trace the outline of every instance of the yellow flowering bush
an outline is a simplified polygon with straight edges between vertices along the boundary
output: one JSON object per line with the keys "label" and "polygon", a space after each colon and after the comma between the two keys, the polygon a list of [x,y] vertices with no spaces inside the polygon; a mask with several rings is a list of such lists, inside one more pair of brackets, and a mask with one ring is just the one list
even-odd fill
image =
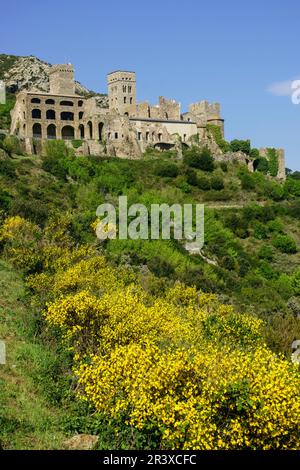
{"label": "yellow flowering bush", "polygon": [[41,231],[39,227],[31,222],[30,222],[19,216],[13,216],[15,217],[10,217],[5,220],[0,230],[0,242],[4,242],[5,246],[4,253],[11,261],[14,264],[18,267],[28,272],[34,269],[41,259],[39,247],[41,236]]}
{"label": "yellow flowering bush", "polygon": [[48,325],[61,330],[65,347],[72,349],[74,356],[74,372],[78,380],[77,395],[92,406],[96,412],[119,425],[155,436],[157,447],[171,449],[300,449],[300,402],[298,395],[300,388],[299,366],[271,352],[264,344],[262,337],[262,322],[254,316],[236,313],[232,306],[222,304],[216,295],[199,292],[196,288],[177,283],[161,295],[152,295],[142,287],[142,279],[129,268],[112,266],[96,248],[85,245],[75,246],[69,233],[70,219],[53,218],[43,232],[35,225],[19,217],[13,217],[6,220],[1,228],[0,239],[4,244],[5,253],[16,263],[28,272],[39,264],[39,271],[27,277],[27,284],[34,291],[37,304],[42,305],[44,318]]}
{"label": "yellow flowering bush", "polygon": [[247,352],[215,347],[207,345],[201,352],[193,349],[186,350],[162,350],[151,342],[133,344],[117,347],[107,356],[93,355],[89,364],[81,363],[76,371],[84,398],[94,405],[95,409],[114,419],[123,417],[127,424],[146,431],[155,429],[161,436],[160,446],[164,448],[177,449],[299,449],[300,403],[298,397],[300,382],[299,375],[295,368],[285,360],[272,354],[268,349],[261,347],[252,352]]}

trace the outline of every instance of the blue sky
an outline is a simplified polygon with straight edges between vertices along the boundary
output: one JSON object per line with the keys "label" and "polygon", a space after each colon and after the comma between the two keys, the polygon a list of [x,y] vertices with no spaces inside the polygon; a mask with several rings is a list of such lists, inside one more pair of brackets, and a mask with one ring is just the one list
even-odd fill
{"label": "blue sky", "polygon": [[296,0],[254,0],[247,2],[235,0],[215,0],[211,2],[199,0],[180,1],[176,0],[116,0],[112,1],[92,0],[81,1],[59,0],[44,1],[32,0],[28,2],[12,0],[1,5],[0,52],[21,55],[35,55],[44,60],[53,63],[71,62],[75,65],[76,78],[88,87],[99,92],[106,92],[106,73],[116,69],[134,70],[137,74],[138,99],[156,103],[159,94],[180,101],[184,111],[189,103],[204,99],[221,102],[227,140],[238,138],[243,139],[250,138],[253,146],[273,146],[286,148],[287,167],[300,170],[300,105],[292,104],[288,89],[290,81],[300,77],[299,41],[300,19],[300,2]]}

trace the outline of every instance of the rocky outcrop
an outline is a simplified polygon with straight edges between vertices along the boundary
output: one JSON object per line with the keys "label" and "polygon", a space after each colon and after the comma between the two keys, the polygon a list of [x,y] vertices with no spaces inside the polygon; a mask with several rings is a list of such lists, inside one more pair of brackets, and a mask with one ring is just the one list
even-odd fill
{"label": "rocky outcrop", "polygon": [[[16,57],[18,56],[0,55],[0,79],[4,80],[8,91],[15,93],[25,89],[47,92],[49,91],[49,72],[52,66],[51,64],[41,60],[34,56]],[[97,102],[97,106],[102,107],[108,107],[108,100],[107,95],[98,94],[88,89],[76,80],[75,85],[75,90],[77,94],[86,96],[87,95],[91,95],[95,96]]]}
{"label": "rocky outcrop", "polygon": [[93,450],[96,446],[99,440],[99,437],[94,435],[82,434],[78,434],[68,439],[63,442],[63,449],[66,450]]}

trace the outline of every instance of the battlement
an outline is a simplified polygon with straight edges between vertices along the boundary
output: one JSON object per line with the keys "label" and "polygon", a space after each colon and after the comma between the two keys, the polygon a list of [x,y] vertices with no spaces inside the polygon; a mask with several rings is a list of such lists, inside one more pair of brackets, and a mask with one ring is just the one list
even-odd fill
{"label": "battlement", "polygon": [[206,120],[216,119],[220,119],[220,115],[221,111],[219,103],[210,103],[207,101],[201,101],[189,105],[189,111],[190,113],[195,115],[196,116],[205,116]]}

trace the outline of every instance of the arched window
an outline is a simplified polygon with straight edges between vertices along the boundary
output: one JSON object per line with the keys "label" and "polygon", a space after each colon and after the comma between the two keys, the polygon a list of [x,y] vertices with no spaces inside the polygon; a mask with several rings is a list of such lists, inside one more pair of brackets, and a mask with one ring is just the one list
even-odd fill
{"label": "arched window", "polygon": [[82,124],[80,124],[79,127],[80,138],[83,139],[84,139],[85,135],[84,125]]}
{"label": "arched window", "polygon": [[55,101],[52,99],[47,99],[45,102],[46,104],[51,105],[55,105]]}
{"label": "arched window", "polygon": [[71,101],[61,101],[60,104],[62,106],[73,106],[73,102]]}
{"label": "arched window", "polygon": [[40,139],[41,139],[42,135],[42,131],[41,124],[37,123],[35,123],[32,128],[33,138]]}
{"label": "arched window", "polygon": [[41,100],[38,98],[32,98],[31,101],[31,103],[36,103],[37,104],[41,103]]}
{"label": "arched window", "polygon": [[40,119],[41,117],[41,110],[39,109],[33,109],[32,112],[32,118],[35,119]]}
{"label": "arched window", "polygon": [[124,98],[124,104],[126,104],[127,99],[125,95]]}
{"label": "arched window", "polygon": [[149,132],[146,132],[146,141],[149,141]]}
{"label": "arched window", "polygon": [[131,96],[130,98],[130,104],[134,103],[133,102],[133,100]]}
{"label": "arched window", "polygon": [[84,114],[83,112],[79,112],[79,119],[82,119]]}
{"label": "arched window", "polygon": [[165,113],[165,116],[168,121],[169,118],[168,113]]}
{"label": "arched window", "polygon": [[71,112],[62,112],[61,115],[61,120],[65,120],[72,121],[74,120],[74,114]]}
{"label": "arched window", "polygon": [[47,139],[56,139],[56,126],[54,124],[50,124],[47,128]]}
{"label": "arched window", "polygon": [[99,141],[102,141],[103,139],[103,131],[104,125],[103,123],[99,123],[98,126],[98,131]]}
{"label": "arched window", "polygon": [[162,134],[160,132],[158,135],[158,141],[160,142],[162,138]]}
{"label": "arched window", "polygon": [[78,102],[78,107],[82,107],[83,106],[83,102],[84,101],[80,100]]}
{"label": "arched window", "polygon": [[93,126],[91,121],[89,121],[87,125],[88,125],[89,133],[89,139],[93,139]]}
{"label": "arched window", "polygon": [[67,140],[75,139],[74,138],[74,128],[71,126],[64,126],[62,129],[62,139]]}
{"label": "arched window", "polygon": [[147,110],[148,112],[148,116],[150,119],[151,115],[150,106],[148,106],[148,110]]}
{"label": "arched window", "polygon": [[46,113],[46,119],[55,119],[56,117],[55,111],[53,110],[47,110]]}
{"label": "arched window", "polygon": [[115,139],[118,139],[118,132],[115,132]]}

